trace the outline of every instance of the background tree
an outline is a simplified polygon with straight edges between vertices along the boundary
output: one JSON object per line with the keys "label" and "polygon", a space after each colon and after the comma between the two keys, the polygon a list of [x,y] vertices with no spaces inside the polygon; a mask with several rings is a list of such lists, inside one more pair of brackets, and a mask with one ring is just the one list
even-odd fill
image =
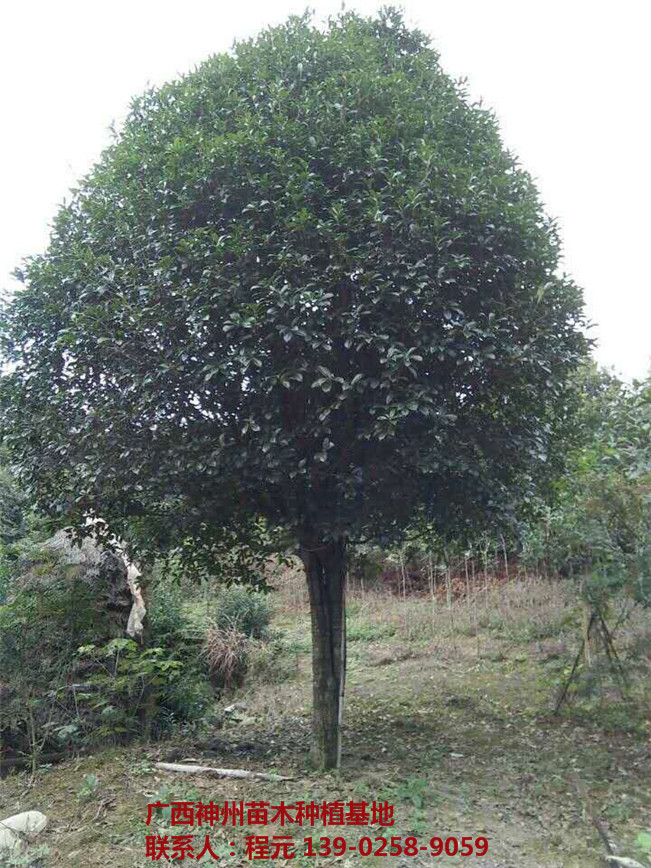
{"label": "background tree", "polygon": [[30,509],[29,500],[25,492],[21,490],[12,472],[4,449],[0,449],[0,554],[26,534]]}
{"label": "background tree", "polygon": [[5,601],[19,570],[19,560],[23,549],[44,538],[42,518],[34,512],[32,502],[26,491],[21,487],[12,470],[11,463],[6,450],[0,446],[0,605]]}
{"label": "background tree", "polygon": [[237,542],[243,566],[276,529],[296,543],[306,571],[312,609],[315,755],[324,766],[338,766],[345,663],[344,584],[347,542],[362,538],[389,541],[421,513],[442,533],[459,532],[488,515],[505,514],[532,488],[568,402],[566,380],[584,351],[580,290],[557,273],[559,242],[529,177],[503,148],[493,115],[468,101],[462,89],[443,73],[427,38],[390,9],[369,20],[347,12],[318,30],[307,17],[292,19],[206,62],[190,75],[135,99],[122,131],[56,218],[48,252],[27,262],[20,273],[24,286],[4,313],[4,351],[12,365],[2,384],[5,437],[44,509],[82,530],[88,513],[102,516],[118,535],[137,526],[140,551],[181,546],[187,559],[209,564],[213,555]]}
{"label": "background tree", "polygon": [[580,400],[574,420],[575,433],[574,442],[566,457],[565,473],[557,478],[552,487],[544,521],[532,522],[528,529],[527,545],[531,555],[543,557],[552,571],[582,579],[583,593],[596,605],[605,607],[610,597],[623,590],[643,604],[651,601],[651,388],[651,378],[628,384],[592,363],[582,367],[575,379]]}

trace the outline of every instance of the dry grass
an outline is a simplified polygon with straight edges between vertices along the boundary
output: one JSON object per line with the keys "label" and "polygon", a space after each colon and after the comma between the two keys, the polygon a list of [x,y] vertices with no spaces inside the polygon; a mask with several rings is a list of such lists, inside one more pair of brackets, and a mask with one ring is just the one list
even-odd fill
{"label": "dry grass", "polygon": [[210,623],[207,628],[201,653],[207,664],[212,680],[219,686],[223,686],[227,689],[240,682],[246,673],[247,663],[247,639],[240,631],[236,623],[226,626],[219,626],[214,623]]}
{"label": "dry grass", "polygon": [[[410,643],[427,642],[453,653],[458,643],[473,640],[477,656],[490,651],[496,639],[523,645],[533,642],[538,652],[569,654],[580,636],[586,612],[575,581],[569,580],[553,580],[517,570],[510,579],[487,572],[475,576],[474,583],[463,581],[462,593],[448,594],[444,583],[432,593],[399,594],[377,586],[369,590],[360,584],[349,582],[347,599],[348,643],[389,640]],[[623,599],[613,604],[608,620],[616,633],[617,646],[622,654],[648,662],[651,658],[651,624],[648,611]],[[309,601],[302,571],[298,563],[287,570],[278,570],[274,575],[272,600],[276,621],[285,627],[296,623],[297,616],[309,615]],[[309,637],[304,635],[296,640],[309,644]]]}

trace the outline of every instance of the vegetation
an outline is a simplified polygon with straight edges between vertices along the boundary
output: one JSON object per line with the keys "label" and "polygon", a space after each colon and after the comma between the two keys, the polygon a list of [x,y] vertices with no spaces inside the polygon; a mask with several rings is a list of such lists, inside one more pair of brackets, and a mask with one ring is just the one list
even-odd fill
{"label": "vegetation", "polygon": [[24,285],[4,312],[3,347],[10,364],[0,389],[5,441],[43,511],[86,533],[88,515],[103,518],[92,530],[125,537],[138,553],[173,550],[188,565],[214,570],[223,557],[257,583],[266,552],[296,545],[305,567],[313,607],[315,759],[326,767],[338,766],[345,669],[344,579],[349,541],[397,539],[421,514],[445,539],[506,518],[530,499],[556,454],[552,446],[571,408],[567,380],[585,351],[580,290],[558,272],[559,244],[554,225],[545,217],[533,182],[501,144],[495,120],[446,76],[424,34],[406,27],[399,12],[390,9],[368,19],[346,12],[320,30],[304,15],[236,46],[180,80],[135,99],[122,131],[56,218],[48,251],[27,261],[18,274]]}
{"label": "vegetation", "polygon": [[[427,38],[389,8],[370,18],[344,12],[319,30],[306,13],[212,58],[189,75],[135,99],[123,129],[56,216],[49,248],[19,269],[22,287],[4,307],[0,321],[0,773],[0,816],[39,806],[55,819],[47,834],[56,847],[30,847],[0,864],[141,866],[144,834],[174,835],[169,801],[251,800],[250,781],[194,777],[191,789],[152,765],[158,760],[289,772],[270,788],[256,780],[255,800],[387,800],[397,808],[394,835],[485,834],[490,865],[594,867],[604,862],[651,867],[647,746],[651,727],[651,377],[628,384],[588,359],[580,290],[559,271],[559,240],[528,175],[503,147],[495,120],[443,72]],[[238,864],[245,830],[235,828],[212,839],[225,866]],[[352,699],[343,748],[341,734],[347,660]],[[127,627],[142,602],[147,607],[142,633]],[[157,799],[163,803],[146,827],[142,806]]]}
{"label": "vegetation", "polygon": [[252,593],[244,588],[233,587],[221,591],[216,601],[214,617],[216,625],[223,628],[228,627],[234,627],[245,636],[258,639],[263,638],[267,633],[271,615],[270,608],[266,598],[259,593]]}
{"label": "vegetation", "polygon": [[[193,775],[191,782],[153,768],[154,761],[195,757],[209,765],[279,771],[294,778],[283,784],[255,782],[255,801],[387,800],[396,806],[393,835],[485,835],[489,838],[488,863],[518,864],[526,868],[563,864],[564,868],[602,868],[606,851],[592,819],[607,833],[615,853],[645,864],[641,845],[651,830],[647,779],[650,694],[650,622],[637,604],[618,637],[618,648],[632,679],[629,700],[623,704],[600,656],[582,665],[581,677],[572,687],[570,700],[555,717],[552,710],[579,641],[582,612],[573,579],[551,580],[519,569],[513,557],[508,583],[499,564],[489,561],[486,574],[478,570],[469,597],[456,593],[448,607],[444,581],[433,596],[411,592],[406,597],[381,586],[371,589],[353,580],[349,589],[349,621],[359,638],[350,648],[349,707],[343,769],[336,777],[315,772],[306,755],[310,740],[310,619],[307,589],[298,569],[275,574],[271,627],[284,636],[283,664],[294,668],[294,677],[268,683],[259,679],[255,661],[243,685],[220,706],[203,728],[185,733],[177,728],[167,741],[104,747],[43,769],[30,792],[22,775],[6,777],[0,788],[0,813],[35,807],[47,811],[52,823],[46,839],[53,854],[43,862],[49,868],[73,863],[80,868],[108,864],[117,868],[145,868],[145,834],[180,834],[164,807],[151,826],[144,826],[148,802],[252,800],[252,784]],[[271,826],[227,829],[236,845],[220,851],[225,864],[234,868],[248,834],[287,834],[287,829]],[[353,842],[366,830],[350,828],[345,835]],[[333,832],[317,825],[311,833],[317,838]],[[189,608],[196,620],[201,606],[195,598]],[[180,830],[196,834],[203,841],[201,828]],[[225,844],[213,834],[216,848]],[[427,864],[415,856],[414,866]],[[326,858],[324,865],[342,865]]]}

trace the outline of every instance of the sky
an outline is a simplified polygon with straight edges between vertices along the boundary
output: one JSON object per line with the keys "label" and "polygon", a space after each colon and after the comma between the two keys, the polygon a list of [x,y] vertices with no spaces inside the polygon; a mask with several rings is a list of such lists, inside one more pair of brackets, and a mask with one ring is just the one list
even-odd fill
{"label": "sky", "polygon": [[[641,0],[489,0],[402,0],[407,20],[430,35],[447,73],[468,79],[469,93],[496,112],[505,144],[535,178],[548,213],[558,219],[564,248],[563,268],[583,287],[598,361],[628,379],[645,376],[651,363],[651,270],[646,265],[650,234],[651,170],[648,110],[651,56],[647,50],[651,5]],[[241,0],[234,2],[195,0],[82,0],[6,2],[0,15],[0,288],[12,291],[11,272],[25,256],[41,252],[46,246],[51,218],[76,181],[89,170],[109,141],[109,125],[123,118],[132,96],[187,72],[211,54],[229,49],[235,39],[251,36],[264,27],[306,10],[306,0]],[[341,10],[341,0],[311,0],[318,20]],[[384,3],[368,0],[350,1],[345,8],[371,14]]]}

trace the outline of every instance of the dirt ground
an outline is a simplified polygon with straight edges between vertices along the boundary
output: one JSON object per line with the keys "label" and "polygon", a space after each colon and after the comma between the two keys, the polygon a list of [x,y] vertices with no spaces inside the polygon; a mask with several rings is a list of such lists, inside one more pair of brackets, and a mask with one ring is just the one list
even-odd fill
{"label": "dirt ground", "polygon": [[[301,853],[303,837],[344,836],[348,846],[363,836],[412,836],[427,844],[432,837],[486,837],[489,852],[480,856],[363,856],[348,852],[341,856],[296,856],[291,865],[315,865],[467,865],[476,868],[597,868],[604,865],[605,847],[597,825],[618,854],[636,858],[636,834],[651,827],[651,721],[648,684],[626,704],[611,691],[600,692],[598,701],[577,699],[557,717],[551,713],[559,682],[571,662],[573,649],[551,641],[518,641],[511,636],[462,636],[433,639],[388,629],[377,605],[369,615],[362,607],[351,624],[343,769],[337,776],[316,773],[309,763],[310,661],[307,615],[281,615],[275,623],[284,634],[295,675],[279,684],[252,684],[227,700],[237,707],[216,715],[214,725],[171,741],[103,750],[42,769],[34,781],[19,773],[0,781],[0,815],[36,808],[48,815],[49,825],[37,843],[50,851],[41,858],[44,866],[135,868],[153,863],[145,854],[145,835],[195,834],[196,845],[203,845],[206,830],[169,825],[169,817],[158,813],[150,826],[145,825],[148,803],[178,801],[208,802],[387,801],[396,806],[394,827],[346,827],[214,826],[208,831],[222,866],[246,865],[245,836],[292,834]],[[223,779],[199,775],[187,777],[157,771],[154,761],[190,758],[215,766],[277,772],[292,778],[280,783]],[[79,794],[88,773],[99,779],[84,796]],[[396,616],[408,625],[409,612]]]}

